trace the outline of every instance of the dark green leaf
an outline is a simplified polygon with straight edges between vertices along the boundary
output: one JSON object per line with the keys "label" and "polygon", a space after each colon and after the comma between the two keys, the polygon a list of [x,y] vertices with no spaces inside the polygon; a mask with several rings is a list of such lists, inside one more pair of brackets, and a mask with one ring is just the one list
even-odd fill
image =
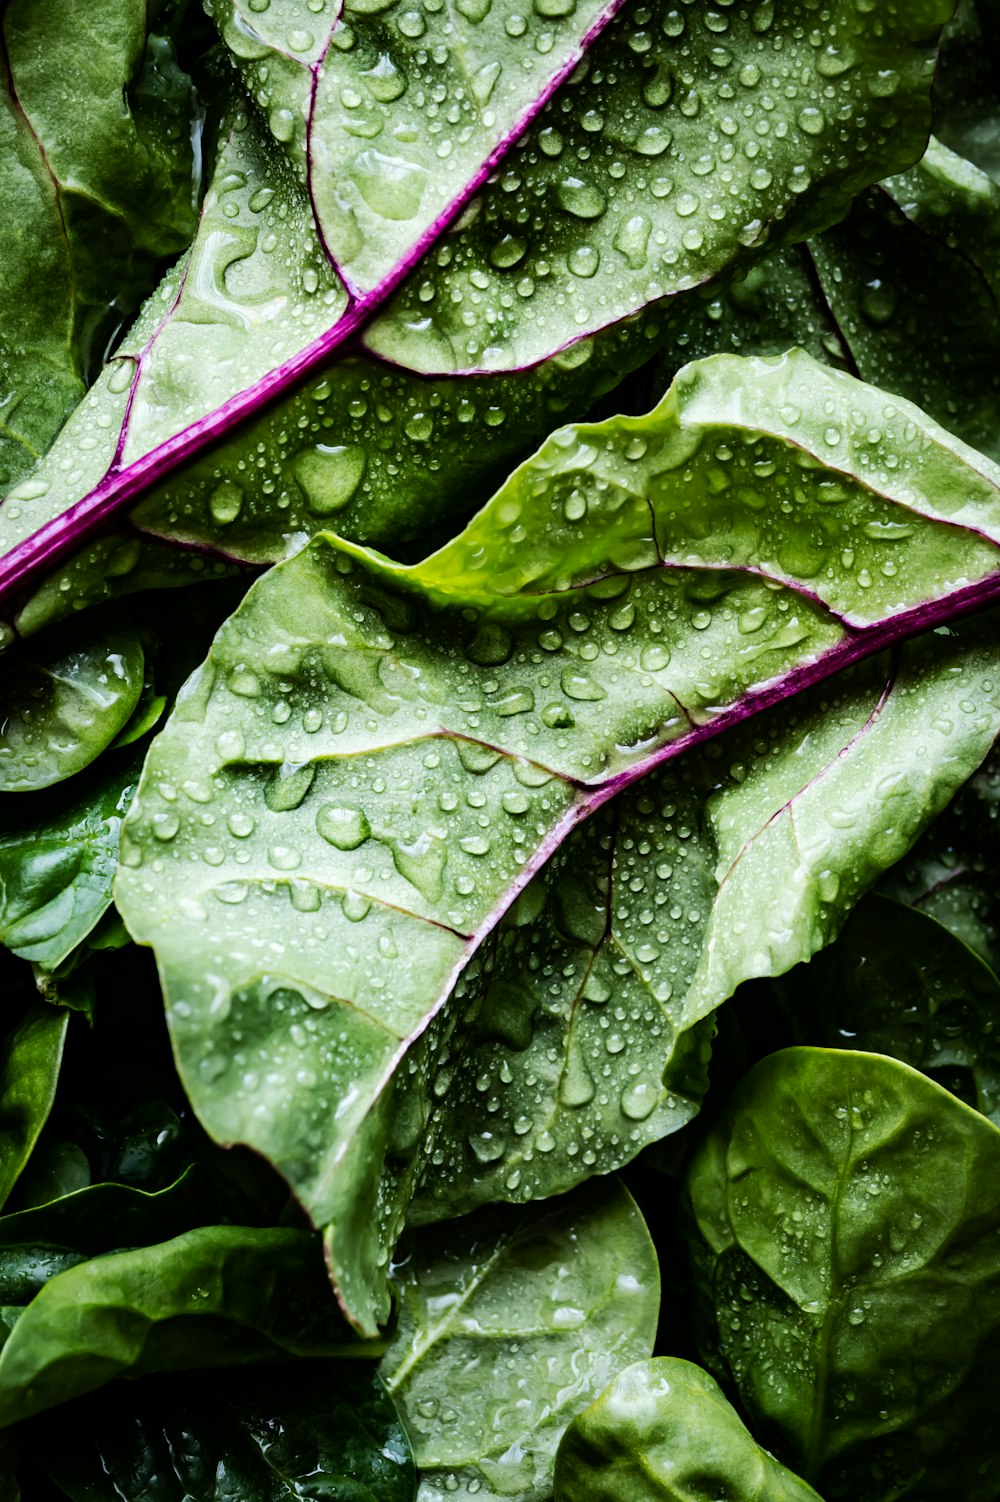
{"label": "dark green leaf", "polygon": [[19,1439],[74,1502],[292,1502],[412,1502],[417,1482],[408,1440],[385,1388],[374,1372],[337,1362],[312,1361],[248,1371],[217,1373],[209,1380],[190,1373],[174,1379],[146,1378],[67,1405],[58,1413],[59,1444],[52,1445],[50,1421],[37,1420],[18,1431]]}
{"label": "dark green leaf", "polygon": [[28,1161],[51,1110],[59,1074],[69,1015],[46,1004],[37,1004],[8,1034],[0,1069],[0,1209],[4,1204]]}
{"label": "dark green leaf", "polygon": [[898,1058],[927,1074],[1000,1125],[1000,982],[992,970],[942,925],[918,911],[874,894],[855,909],[836,943],[788,978],[786,992],[796,1036],[803,1042],[882,1053]]}
{"label": "dark green leaf", "polygon": [[124,617],[96,615],[83,624],[75,622],[56,627],[28,645],[17,646],[0,658],[0,697],[3,715],[0,724],[0,793],[35,791],[67,778],[87,766],[113,741],[131,717],[142,690],[144,657],[141,640]]}
{"label": "dark green leaf", "polygon": [[38,807],[35,797],[10,799],[0,809],[6,816],[7,829],[0,835],[0,940],[17,955],[53,971],[89,936],[110,905],[121,823],[138,780],[142,756],[104,757],[81,786],[74,782]]}
{"label": "dark green leaf", "polygon": [[976,169],[934,140],[921,163],[861,197],[847,221],[808,243],[820,284],[858,372],[865,380],[919,403],[943,425],[993,458],[1000,457],[1000,387],[995,352],[1000,336],[1000,259],[1000,189]]}
{"label": "dark green leaf", "polygon": [[934,917],[996,970],[1000,967],[1000,834],[1000,766],[995,751],[913,849],[909,857],[888,873],[880,889]]}
{"label": "dark green leaf", "polygon": [[100,1256],[56,1271],[17,1317],[0,1351],[0,1427],[107,1384],[115,1376],[230,1365],[295,1356],[372,1354],[372,1350],[351,1340],[325,1278],[318,1238],[303,1231],[208,1225],[155,1245]]}
{"label": "dark green leaf", "polygon": [[1000,1388],[996,1341],[1000,1318],[1000,1130],[909,1066],[877,1055],[795,1048],[763,1059],[745,1079],[692,1162],[688,1183],[708,1353],[734,1383],[757,1436],[820,1491],[828,1502],[868,1502],[961,1497],[964,1502],[993,1502],[996,1496],[994,1413]]}
{"label": "dark green leaf", "polygon": [[570,1424],[559,1446],[555,1476],[555,1502],[721,1502],[822,1502],[815,1491],[757,1444],[710,1375],[682,1359],[661,1358],[633,1365],[619,1374],[605,1393]]}
{"label": "dark green leaf", "polygon": [[106,344],[154,282],[159,261],[178,252],[194,232],[194,96],[190,80],[177,66],[170,41],[147,33],[147,8],[142,0],[91,0],[84,8],[67,0],[13,0],[4,9],[0,42],[0,135],[6,236],[0,259],[0,491],[6,491],[47,447],[103,359]]}

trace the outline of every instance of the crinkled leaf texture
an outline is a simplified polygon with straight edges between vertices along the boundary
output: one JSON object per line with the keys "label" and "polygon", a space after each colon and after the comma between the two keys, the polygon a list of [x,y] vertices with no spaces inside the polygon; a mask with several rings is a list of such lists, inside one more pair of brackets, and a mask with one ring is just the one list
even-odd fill
{"label": "crinkled leaf texture", "polygon": [[0,253],[0,491],[6,491],[46,449],[103,360],[106,345],[155,282],[165,258],[182,251],[196,230],[195,94],[167,36],[146,33],[162,6],[148,7],[143,0],[91,0],[84,8],[68,0],[14,0],[5,7],[0,32],[0,144],[3,154],[4,243]]}
{"label": "crinkled leaf texture", "polygon": [[1000,1133],[990,1122],[905,1064],[873,1054],[798,1048],[769,1055],[743,1079],[725,1113],[696,1154],[689,1173],[693,1255],[700,1288],[705,1346],[715,1366],[733,1383],[758,1437],[832,1501],[962,1497],[967,1502],[991,1502],[996,1495],[994,1413],[998,1393],[997,1330],[1000,1318]]}
{"label": "crinkled leaf texture", "polygon": [[817,1493],[764,1450],[754,1439],[710,1375],[689,1362],[673,1358],[659,1358],[629,1366],[617,1376],[605,1393],[570,1424],[560,1444],[555,1469],[555,1502],[716,1502],[723,1497],[729,1502],[821,1502]]}
{"label": "crinkled leaf texture", "polygon": [[[332,1276],[351,1319],[369,1333],[389,1313],[383,1270],[436,1134],[452,1157],[469,1151],[483,1163],[503,1156],[462,1113],[427,1131],[435,1101],[447,1097],[495,955],[500,968],[519,959],[496,926],[577,825],[622,793],[620,864],[640,859],[651,896],[668,901],[673,856],[713,779],[705,770],[674,785],[664,767],[680,753],[908,634],[993,597],[1000,578],[998,471],[913,409],[797,353],[765,362],[720,358],[687,368],[653,414],[558,432],[454,541],[420,565],[404,567],[326,535],[258,582],[227,624],[151,750],[124,832],[116,898],[133,936],[157,949],[178,1065],[194,1107],[216,1139],[251,1143],[277,1165],[326,1236]],[[932,636],[904,665],[812,702],[798,754],[734,775],[690,867],[692,929],[643,939],[645,905],[608,921],[604,894],[569,935],[594,953],[598,993],[618,954],[634,954],[638,974],[619,1029],[580,1010],[579,1037],[607,1035],[611,1056],[634,1037],[636,1076],[572,1077],[575,1043],[567,1036],[565,1087],[549,1063],[543,1092],[589,1110],[586,1152],[565,1117],[552,1173],[531,1167],[524,1192],[545,1194],[618,1164],[695,1109],[701,1040],[687,1036],[744,978],[785,970],[828,941],[863,888],[894,862],[984,757],[999,729],[994,623],[964,637]],[[662,810],[658,876],[638,825]],[[464,1170],[445,1180],[445,1214],[460,1208]],[[486,1188],[518,1197],[520,1176]],[[543,1123],[524,1112],[541,1158]],[[599,840],[579,865],[605,862]],[[575,1019],[572,993],[556,1032]]]}
{"label": "crinkled leaf texture", "polygon": [[392,1402],[374,1370],[360,1370],[356,1364],[316,1361],[215,1374],[209,1379],[190,1374],[123,1384],[63,1407],[58,1416],[60,1443],[53,1446],[51,1424],[45,1420],[19,1428],[18,1439],[73,1502],[208,1502],[402,1502],[413,1502],[417,1481],[409,1442]]}
{"label": "crinkled leaf texture", "polygon": [[[258,13],[240,0],[218,0],[217,23],[256,105],[238,92],[220,132],[217,167],[191,251],[167,277],[42,466],[8,498],[0,514],[0,586],[21,591],[110,517],[188,460],[200,461],[141,516],[144,524],[188,542],[213,543],[250,559],[277,558],[336,514],[342,531],[375,541],[413,530],[540,437],[569,398],[586,407],[669,331],[660,319],[619,339],[618,325],[646,308],[731,275],[783,240],[800,238],[838,219],[861,188],[916,161],[926,142],[935,40],[951,9],[946,0],[831,4],[817,33],[809,4],[732,8],[654,6],[652,13],[592,0],[547,4],[528,16],[512,1],[385,13],[325,2],[306,27],[284,3]],[[201,459],[202,450],[251,417],[257,428]],[[439,484],[422,481],[423,456],[433,434]],[[113,547],[114,569],[128,571],[128,558]],[[287,397],[271,421],[262,408]]]}
{"label": "crinkled leaf texture", "polygon": [[393,1273],[400,1321],[379,1369],[403,1416],[420,1472],[419,1502],[491,1502],[516,1496],[519,1502],[548,1502],[555,1451],[567,1423],[624,1367],[650,1354],[659,1306],[659,1270],[652,1242],[635,1202],[614,1178],[596,1180],[559,1201],[512,1211],[491,1209],[414,1236],[407,1257]]}

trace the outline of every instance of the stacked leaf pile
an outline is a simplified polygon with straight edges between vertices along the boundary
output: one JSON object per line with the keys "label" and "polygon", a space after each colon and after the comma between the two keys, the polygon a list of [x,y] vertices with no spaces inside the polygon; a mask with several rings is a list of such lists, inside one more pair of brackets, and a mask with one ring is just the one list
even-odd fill
{"label": "stacked leaf pile", "polygon": [[847,1502],[1000,1500],[1000,844],[1000,8],[992,1],[765,0],[205,0],[10,0],[0,11],[0,693],[0,913],[4,1049],[0,1066],[0,1502],[446,1502]]}

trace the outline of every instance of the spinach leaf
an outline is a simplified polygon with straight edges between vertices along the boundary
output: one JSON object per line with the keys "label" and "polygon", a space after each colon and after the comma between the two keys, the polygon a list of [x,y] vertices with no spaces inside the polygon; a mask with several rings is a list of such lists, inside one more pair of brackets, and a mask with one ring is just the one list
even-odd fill
{"label": "spinach leaf", "polygon": [[[687,369],[653,414],[558,432],[455,540],[419,566],[401,566],[325,535],[257,583],[225,627],[150,753],[123,835],[116,900],[134,938],[156,947],[182,1079],[215,1138],[252,1144],[280,1168],[327,1239],[331,1271],[351,1317],[369,1334],[388,1313],[383,1269],[412,1192],[430,1099],[447,1095],[455,1065],[446,1055],[477,1000],[478,972],[467,967],[523,889],[583,819],[679,754],[952,607],[995,587],[997,547],[985,539],[997,503],[993,467],[911,409],[797,353],[774,361],[710,360]],[[905,849],[990,748],[998,730],[994,641],[991,628],[967,656],[942,637],[894,697],[884,676],[875,696],[816,734],[817,774],[838,757],[841,767],[804,802],[817,857],[802,881],[794,816],[760,824],[783,803],[740,799],[724,895],[739,911],[736,945],[709,936],[696,985],[670,1026],[681,1032],[711,1012],[746,977],[787,969],[830,937],[848,904]],[[748,934],[743,904],[774,858],[791,874]],[[876,832],[863,812],[873,785],[887,805]],[[294,1122],[271,1101],[297,1101]],[[748,840],[756,858],[735,860]],[[829,826],[855,831],[839,843]]]}
{"label": "spinach leaf", "polygon": [[888,1054],[928,1074],[1000,1126],[1000,1042],[995,1035],[1000,1001],[1000,981],[987,965],[937,921],[919,911],[874,894],[852,912],[837,942],[787,979],[784,990],[797,1037],[803,1042]]}
{"label": "spinach leaf", "polygon": [[414,1236],[393,1276],[399,1303],[399,1322],[379,1369],[404,1418],[420,1473],[419,1502],[516,1497],[522,1502],[545,1502],[551,1491],[552,1458],[567,1422],[623,1367],[651,1353],[659,1300],[659,1280],[655,1254],[643,1220],[630,1197],[614,1179],[599,1180],[550,1205],[487,1211]]}
{"label": "spinach leaf", "polygon": [[281,1359],[288,1356],[378,1355],[351,1340],[324,1276],[318,1238],[299,1230],[212,1225],[186,1232],[162,1243],[107,1254],[58,1268],[22,1310],[4,1311],[14,1321],[0,1350],[0,1427],[99,1387],[117,1376]]}
{"label": "spinach leaf", "polygon": [[909,857],[887,873],[880,889],[888,896],[894,897],[937,919],[996,970],[1000,965],[1000,912],[997,907],[996,823],[1000,806],[1000,767],[994,750],[981,768],[960,791],[954,801],[914,847]]}
{"label": "spinach leaf", "polygon": [[18,1440],[74,1502],[226,1502],[284,1502],[290,1498],[315,1502],[413,1502],[417,1481],[408,1438],[378,1375],[350,1364],[316,1360],[201,1377],[196,1374],[115,1385],[90,1399],[79,1399],[59,1410],[61,1444],[55,1448],[45,1419],[18,1427]]}
{"label": "spinach leaf", "polygon": [[53,972],[85,941],[109,907],[122,820],[138,780],[143,756],[134,754],[103,757],[82,788],[75,780],[67,786],[65,796],[47,799],[45,811],[36,811],[35,800],[16,799],[3,804],[7,827],[0,837],[0,940],[15,954]]}
{"label": "spinach leaf", "polygon": [[8,652],[1,663],[3,718],[0,728],[0,792],[35,791],[66,779],[89,765],[115,738],[128,722],[143,690],[143,645],[127,618],[94,616],[82,626],[75,623],[57,627],[32,643]]}
{"label": "spinach leaf", "polygon": [[556,1455],[555,1502],[716,1502],[723,1496],[730,1502],[820,1502],[818,1494],[757,1444],[710,1375],[684,1360],[660,1358],[630,1366],[618,1375],[604,1394],[569,1425]]}
{"label": "spinach leaf", "polygon": [[29,1159],[53,1105],[68,1023],[68,1013],[39,1002],[12,1028],[6,1039],[0,1071],[0,1209],[4,1205]]}
{"label": "spinach leaf", "polygon": [[706,1356],[733,1382],[758,1437],[829,1499],[850,1498],[863,1502],[962,1496],[965,1502],[983,1502],[996,1496],[994,1439],[989,1420],[997,1395],[996,1329],[1000,1321],[1000,1132],[985,1118],[903,1063],[875,1055],[799,1048],[768,1056],[748,1074],[692,1162],[688,1179],[692,1248],[699,1283]]}

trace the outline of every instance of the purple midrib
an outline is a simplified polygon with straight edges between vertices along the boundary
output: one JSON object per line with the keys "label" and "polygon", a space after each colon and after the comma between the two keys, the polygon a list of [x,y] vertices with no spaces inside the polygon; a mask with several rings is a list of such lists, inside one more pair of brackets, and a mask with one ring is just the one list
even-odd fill
{"label": "purple midrib", "polygon": [[580,786],[577,795],[542,840],[500,899],[469,939],[418,1029],[402,1044],[380,1087],[384,1089],[405,1053],[439,1013],[475,953],[497,928],[519,895],[540,872],[578,825],[647,775],[685,753],[775,705],[876,654],[901,643],[918,634],[1000,603],[1000,569],[977,583],[865,627],[847,627],[844,639],[810,662],[799,665],[781,677],[748,692],[704,724],[663,745],[626,769],[600,781]]}
{"label": "purple midrib", "polygon": [[318,367],[368,323],[463,209],[581,60],[585,53],[626,2],[610,0],[562,65],[444,211],[428,227],[405,256],[373,290],[351,299],[343,317],[333,327],[258,381],[128,465],[122,466],[120,454],[94,489],[0,557],[0,606],[51,569],[90,533],[209,444],[230,434],[241,422],[279,398]]}

